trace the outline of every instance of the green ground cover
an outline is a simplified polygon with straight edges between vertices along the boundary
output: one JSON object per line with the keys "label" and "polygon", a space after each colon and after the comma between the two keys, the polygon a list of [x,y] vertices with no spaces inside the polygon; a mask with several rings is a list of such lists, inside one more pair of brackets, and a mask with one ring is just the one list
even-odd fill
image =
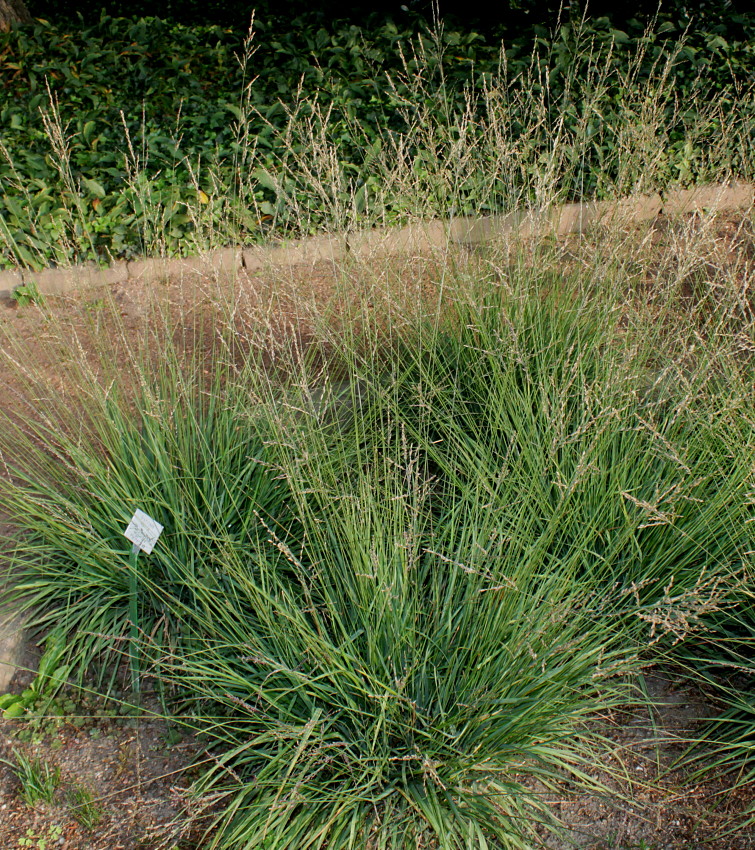
{"label": "green ground cover", "polygon": [[[217,26],[189,26],[165,20],[103,17],[90,23],[44,21],[0,36],[0,208],[4,267],[135,257],[145,253],[186,254],[212,245],[259,240],[269,235],[358,226],[417,214],[481,213],[541,201],[538,175],[549,175],[549,190],[564,200],[607,196],[618,184],[626,191],[704,180],[714,172],[749,177],[746,145],[753,145],[753,21],[744,17],[736,27],[721,14],[685,32],[685,22],[661,17],[648,29],[636,20],[617,30],[606,17],[549,31],[541,27],[516,36],[431,25],[406,15],[399,24],[376,17],[359,26],[310,13],[292,22],[271,16],[257,18],[251,43],[243,30]],[[406,192],[389,179],[396,171],[427,185],[419,207],[408,205]],[[655,186],[644,185],[642,158],[652,155]],[[442,167],[455,175],[444,188],[428,178]],[[312,171],[312,149],[319,150],[319,166]],[[732,142],[733,124],[745,129]]]}

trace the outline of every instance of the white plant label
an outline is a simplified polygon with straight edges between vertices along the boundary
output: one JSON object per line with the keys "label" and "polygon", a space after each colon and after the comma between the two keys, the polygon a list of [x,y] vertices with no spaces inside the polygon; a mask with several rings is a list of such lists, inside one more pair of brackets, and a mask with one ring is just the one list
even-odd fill
{"label": "white plant label", "polygon": [[125,537],[134,544],[135,550],[139,549],[148,554],[153,550],[154,546],[163,530],[163,526],[145,513],[137,509],[124,533]]}

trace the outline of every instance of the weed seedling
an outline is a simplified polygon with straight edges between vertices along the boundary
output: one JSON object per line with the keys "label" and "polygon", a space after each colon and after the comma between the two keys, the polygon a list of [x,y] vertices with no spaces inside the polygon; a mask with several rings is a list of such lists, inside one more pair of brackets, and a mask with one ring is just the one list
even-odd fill
{"label": "weed seedling", "polygon": [[91,791],[84,786],[76,785],[68,791],[66,796],[70,813],[78,823],[88,830],[95,828],[102,820],[104,813],[103,807],[95,798]]}
{"label": "weed seedling", "polygon": [[63,828],[58,824],[52,824],[40,833],[38,833],[32,828],[27,829],[25,836],[19,839],[18,846],[22,848],[29,848],[35,850],[47,850],[52,847],[58,845],[61,839]]}
{"label": "weed seedling", "polygon": [[51,803],[60,782],[60,768],[52,767],[46,762],[38,758],[30,759],[20,751],[14,749],[13,753],[16,763],[11,767],[21,785],[19,793],[26,804],[33,807],[40,802]]}
{"label": "weed seedling", "polygon": [[15,288],[11,295],[12,299],[20,306],[26,306],[32,304],[36,304],[40,306],[44,305],[44,298],[37,285],[32,279],[26,283],[20,285]]}

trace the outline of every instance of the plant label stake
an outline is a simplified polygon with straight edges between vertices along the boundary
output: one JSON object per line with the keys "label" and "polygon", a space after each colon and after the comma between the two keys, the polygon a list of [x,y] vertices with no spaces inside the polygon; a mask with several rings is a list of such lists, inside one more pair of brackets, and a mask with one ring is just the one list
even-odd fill
{"label": "plant label stake", "polygon": [[137,560],[140,549],[149,555],[163,530],[163,526],[141,510],[137,509],[123,535],[133,544],[129,558],[129,592],[130,648],[133,689],[135,693],[140,693],[140,684],[138,648],[138,635],[139,631],[138,614],[138,581]]}

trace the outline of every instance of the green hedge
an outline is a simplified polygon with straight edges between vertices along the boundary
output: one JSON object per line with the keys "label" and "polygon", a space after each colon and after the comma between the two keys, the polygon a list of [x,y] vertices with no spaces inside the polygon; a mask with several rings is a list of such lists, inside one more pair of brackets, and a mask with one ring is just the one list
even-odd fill
{"label": "green hedge", "polygon": [[[75,27],[43,21],[0,35],[0,227],[4,244],[0,265],[36,267],[92,259],[104,261],[160,250],[170,254],[188,253],[211,242],[258,240],[271,225],[285,233],[329,224],[326,213],[292,181],[287,192],[269,175],[282,173],[282,137],[290,121],[286,111],[299,90],[299,116],[306,116],[314,99],[329,108],[327,138],[337,151],[338,165],[351,192],[370,188],[375,151],[408,129],[413,111],[452,128],[462,111],[470,85],[478,90],[498,72],[501,45],[493,36],[447,28],[438,40],[418,18],[404,29],[389,21],[325,25],[315,13],[292,22],[274,18],[255,22],[254,53],[247,66],[249,105],[254,110],[244,139],[238,129],[245,81],[238,58],[243,50],[245,32],[217,26],[186,26],[155,18],[130,19],[102,16],[95,25]],[[626,100],[642,98],[644,87],[680,34],[672,20],[663,21],[650,39],[636,20],[626,32],[614,29],[606,18],[590,21],[579,37],[567,26],[551,37],[543,28],[506,45],[507,74],[515,89],[517,74],[533,68],[533,49],[555,124],[564,113],[567,127],[579,124],[596,138],[559,188],[564,197],[600,195],[617,167],[611,148],[611,130],[627,120]],[[690,32],[667,85],[666,181],[683,182],[705,177],[706,133],[713,136],[721,129],[713,122],[691,140],[687,128],[697,117],[685,104],[715,98],[723,116],[735,114],[741,123],[754,109],[747,89],[755,79],[755,25],[745,21],[745,39],[731,43],[713,29]],[[645,50],[630,92],[607,86],[592,125],[585,125],[584,104],[590,93],[591,68],[627,68]],[[494,187],[481,191],[472,180],[453,201],[467,213],[505,206],[504,194]],[[746,175],[749,151],[738,137],[724,166]],[[423,104],[405,105],[417,96],[411,79],[422,72],[427,78]],[[547,126],[533,141],[533,168],[550,141]],[[407,207],[398,196],[385,202],[384,215],[400,217]],[[525,114],[506,129],[514,136],[530,133]],[[413,43],[425,51],[421,69],[409,50]],[[421,164],[423,151],[410,149],[407,154]],[[430,212],[443,214],[443,201]],[[386,75],[398,82],[392,89]]]}

